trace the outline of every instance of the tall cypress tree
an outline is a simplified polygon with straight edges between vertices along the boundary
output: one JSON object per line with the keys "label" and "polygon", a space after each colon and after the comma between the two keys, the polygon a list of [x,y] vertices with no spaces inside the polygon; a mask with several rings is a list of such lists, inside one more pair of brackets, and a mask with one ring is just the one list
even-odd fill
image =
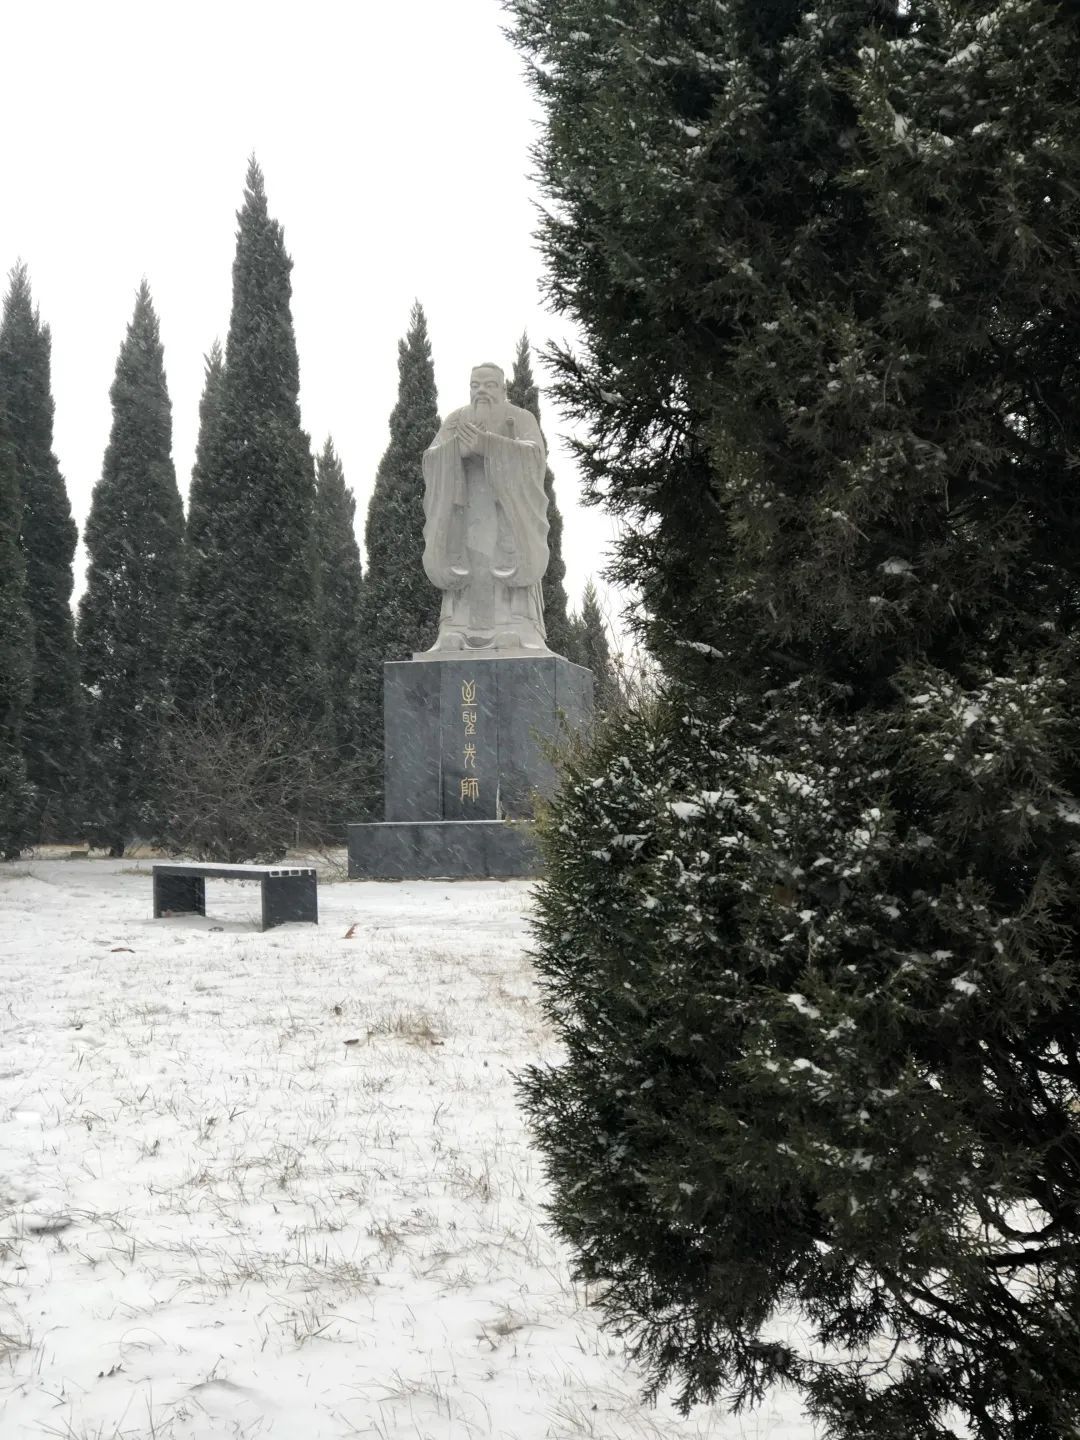
{"label": "tall cypress tree", "polygon": [[367,799],[368,812],[376,813],[381,805],[383,730],[382,699],[382,668],[384,661],[408,659],[413,652],[430,648],[436,637],[441,597],[423,570],[424,485],[421,458],[440,427],[434,370],[425,314],[418,301],[412,307],[408,332],[398,346],[398,398],[389,420],[390,441],[379,465],[366,519],[365,542],[367,564],[361,609],[364,656],[361,671],[362,725],[369,749],[371,782]]}
{"label": "tall cypress tree", "polygon": [[184,696],[189,712],[199,704],[197,691],[185,695],[186,688],[194,679],[185,669],[189,655],[192,631],[199,624],[197,574],[199,582],[205,583],[205,558],[211,551],[212,541],[210,531],[217,480],[217,450],[224,384],[224,354],[219,341],[215,339],[208,354],[204,355],[204,384],[199,406],[199,429],[189,491],[181,559],[180,593],[174,611],[173,633],[168,662],[172,700],[177,705]]}
{"label": "tall cypress tree", "polygon": [[91,837],[118,855],[134,835],[154,833],[155,783],[161,758],[162,721],[168,694],[166,662],[179,586],[183,512],[171,454],[172,422],[159,325],[146,281],[142,282],[120,352],[111,391],[113,421],[101,477],[94,490],[85,536],[88,555],[87,587],[79,608],[78,640],[88,728],[87,814]]}
{"label": "tall cypress tree", "polygon": [[30,684],[33,657],[32,636],[25,594],[25,564],[20,537],[22,502],[18,484],[15,457],[4,411],[0,407],[0,859],[17,857],[26,837],[26,824],[31,801],[25,766],[23,725]]}
{"label": "tall cypress tree", "polygon": [[224,383],[224,353],[217,339],[204,357],[204,384],[199,406],[199,427],[189,492],[181,555],[179,592],[173,613],[173,628],[167,659],[169,690],[170,731],[184,712],[183,698],[188,716],[200,705],[197,692],[184,695],[185,688],[193,678],[185,671],[193,629],[198,623],[196,590],[188,573],[202,565],[209,543],[207,531],[214,493],[214,466]]}
{"label": "tall cypress tree", "polygon": [[322,705],[315,632],[314,467],[298,404],[299,368],[291,314],[291,265],[280,224],[269,216],[262,172],[252,158],[238,221],[232,308],[223,373],[211,356],[202,411],[203,427],[192,499],[190,533],[184,560],[184,588],[177,630],[175,695],[181,712],[191,713],[207,705],[242,718],[267,708],[296,729],[297,739]]}
{"label": "tall cypress tree", "polygon": [[84,757],[84,735],[71,601],[77,533],[63,476],[52,448],[54,407],[51,392],[51,338],[34,307],[26,267],[21,265],[13,270],[0,325],[0,407],[6,411],[22,505],[21,536],[26,569],[25,594],[33,640],[31,682],[23,729],[27,773],[35,791],[31,823],[32,839],[69,841],[78,834]]}
{"label": "tall cypress tree", "polygon": [[341,462],[329,437],[317,459],[316,542],[319,587],[318,592],[317,627],[326,692],[326,708],[323,728],[325,795],[335,814],[328,813],[326,819],[338,828],[358,814],[362,799],[359,768],[370,747],[361,742],[360,669],[363,647],[362,608],[363,574],[355,532],[355,497],[347,486]]}
{"label": "tall cypress tree", "polygon": [[552,0],[509,0],[549,117],[540,162],[553,203],[544,238],[554,299],[581,327],[582,351],[561,356],[560,398],[589,426],[580,454],[588,480],[625,519],[619,563],[644,596],[651,640],[667,666],[663,703],[605,734],[553,803],[537,962],[566,1063],[531,1072],[524,1093],[553,1180],[557,1223],[656,1387],[677,1382],[684,1405],[721,1395],[752,1404],[774,1383],[794,1388],[831,1439],[1058,1440],[1073,1433],[1080,1404],[1080,961],[1076,917],[1080,902],[1080,504],[1075,478],[1080,442],[1080,18],[1075,7],[1028,0],[1007,5],[836,3],[623,4],[609,13]]}
{"label": "tall cypress tree", "polygon": [[[570,652],[573,642],[568,612],[568,602],[565,586],[566,567],[562,551],[563,521],[555,495],[553,474],[549,465],[545,470],[544,485],[548,500],[548,524],[549,564],[542,583],[542,588],[547,644],[553,652],[572,659]],[[539,390],[532,372],[530,345],[527,334],[523,333],[518,343],[514,359],[512,375],[507,387],[507,398],[514,404],[533,413],[542,427],[539,400]]]}
{"label": "tall cypress tree", "polygon": [[594,704],[598,715],[609,715],[617,707],[620,697],[619,688],[612,658],[606,622],[600,606],[598,593],[594,582],[590,577],[585,587],[580,616],[575,616],[572,625],[573,658],[592,672],[594,679]]}
{"label": "tall cypress tree", "polygon": [[[199,430],[189,495],[186,531],[185,566],[188,556],[201,553],[204,547],[214,494],[214,469],[217,441],[217,430],[221,414],[224,383],[224,355],[219,341],[215,340],[210,351],[204,358],[204,385],[199,408]],[[185,608],[187,588],[185,584],[177,617],[186,622]]]}

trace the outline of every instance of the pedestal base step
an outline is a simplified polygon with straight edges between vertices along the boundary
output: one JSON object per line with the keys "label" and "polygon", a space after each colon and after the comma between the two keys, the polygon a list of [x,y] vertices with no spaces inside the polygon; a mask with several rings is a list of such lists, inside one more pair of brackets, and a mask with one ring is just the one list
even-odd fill
{"label": "pedestal base step", "polygon": [[350,879],[422,879],[535,877],[542,871],[532,823],[494,821],[416,821],[361,823],[348,825],[348,871]]}

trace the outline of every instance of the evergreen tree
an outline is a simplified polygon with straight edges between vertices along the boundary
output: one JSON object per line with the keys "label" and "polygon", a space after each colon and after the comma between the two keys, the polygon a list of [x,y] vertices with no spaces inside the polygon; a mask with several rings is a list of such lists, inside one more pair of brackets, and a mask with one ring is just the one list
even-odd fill
{"label": "evergreen tree", "polygon": [[224,353],[217,339],[204,357],[204,384],[199,407],[199,429],[189,491],[181,554],[179,591],[173,614],[173,627],[167,660],[169,691],[167,725],[170,735],[203,704],[212,703],[200,698],[192,675],[184,672],[190,656],[191,630],[198,624],[196,579],[205,584],[205,557],[211,552],[212,540],[209,532],[215,492],[215,459],[224,383]]}
{"label": "evergreen tree", "polygon": [[33,304],[26,267],[20,265],[13,271],[0,325],[0,409],[5,409],[22,504],[21,537],[25,568],[25,598],[33,641],[30,693],[23,722],[23,741],[27,775],[34,788],[34,807],[30,819],[31,839],[69,841],[77,836],[84,755],[83,728],[71,601],[76,530],[64,481],[52,448],[54,407],[51,392],[51,337]]}
{"label": "evergreen tree", "polygon": [[620,704],[620,690],[609,642],[606,621],[601,609],[595,583],[591,578],[586,584],[580,616],[574,616],[572,645],[575,661],[592,672],[594,677],[594,704],[596,713],[601,716],[611,714]]}
{"label": "evergreen tree", "polygon": [[436,637],[441,597],[423,570],[424,484],[421,459],[440,426],[431,350],[425,314],[419,302],[413,304],[407,336],[398,345],[398,396],[390,418],[390,441],[378,468],[366,518],[365,543],[367,564],[362,602],[361,724],[366,739],[370,780],[366,809],[373,814],[381,810],[383,737],[382,668],[384,661],[410,659],[412,653],[430,648]]}
{"label": "evergreen tree", "polygon": [[[1080,503],[1070,477],[1080,448],[1080,16],[1043,0],[994,7],[951,3],[626,4],[609,13],[552,0],[509,0],[549,120],[539,159],[553,205],[543,230],[553,299],[584,336],[580,355],[558,352],[560,400],[589,429],[578,450],[589,485],[624,519],[618,568],[643,594],[648,638],[666,666],[664,702],[603,733],[593,754],[573,762],[546,829],[549,875],[540,904],[538,964],[566,1063],[530,1071],[523,1092],[554,1182],[556,1221],[611,1319],[630,1338],[656,1389],[676,1381],[684,1406],[720,1395],[753,1403],[775,1382],[794,1387],[832,1439],[1057,1440],[1072,1433],[1080,1400],[1080,1050],[1077,1043],[1080,772]],[[794,1311],[808,1344],[775,1326]]]}
{"label": "evergreen tree", "polygon": [[168,661],[171,688],[170,725],[179,720],[178,702],[183,696],[189,716],[199,706],[199,699],[193,676],[183,673],[190,654],[192,628],[198,625],[198,587],[206,583],[206,557],[211,554],[214,541],[211,530],[217,479],[217,449],[224,383],[224,353],[217,339],[204,357],[204,384],[199,406],[199,429],[189,491],[181,559],[180,591],[174,610],[173,630]]}
{"label": "evergreen tree", "polygon": [[210,351],[204,358],[204,385],[199,408],[199,430],[189,495],[186,536],[187,544],[186,554],[200,554],[204,552],[213,509],[217,428],[221,414],[224,382],[224,356],[220,343],[215,339]]}
{"label": "evergreen tree", "polygon": [[339,828],[358,812],[362,799],[359,770],[369,748],[361,742],[360,669],[362,654],[361,612],[363,580],[360,556],[355,534],[355,498],[346,484],[341,462],[329,437],[317,461],[316,540],[319,579],[317,624],[327,696],[324,730],[326,793],[332,812],[325,819]]}
{"label": "evergreen tree", "polygon": [[299,368],[291,315],[291,264],[280,225],[269,216],[262,172],[252,159],[240,212],[233,275],[233,303],[224,364],[211,353],[201,411],[202,428],[192,491],[189,536],[184,563],[184,588],[177,628],[175,694],[181,714],[209,705],[240,718],[271,710],[290,720],[298,743],[322,703],[315,632],[314,469],[307,434],[301,429],[298,399]]}
{"label": "evergreen tree", "polygon": [[[566,567],[562,551],[563,520],[555,496],[553,475],[549,465],[545,470],[544,485],[548,497],[549,549],[549,564],[542,583],[545,627],[548,647],[557,654],[570,658],[569,649],[573,642],[568,613],[568,604],[565,586]],[[539,390],[532,372],[530,347],[527,334],[522,333],[515,355],[512,375],[507,385],[507,398],[511,403],[531,412],[542,426],[539,402]]]}
{"label": "evergreen tree", "polygon": [[90,837],[119,855],[134,836],[154,833],[155,782],[161,757],[162,722],[168,695],[166,660],[180,578],[183,514],[171,453],[172,422],[158,321],[145,280],[138,291],[133,315],[120,350],[111,392],[113,422],[100,480],[95,487],[85,534],[88,557],[87,587],[79,608],[78,639],[88,727],[89,755],[86,795]]}
{"label": "evergreen tree", "polygon": [[16,858],[26,837],[25,828],[32,798],[27,781],[23,745],[23,724],[30,683],[33,655],[32,638],[25,596],[25,563],[19,537],[22,503],[18,486],[15,457],[4,414],[0,408],[0,859]]}

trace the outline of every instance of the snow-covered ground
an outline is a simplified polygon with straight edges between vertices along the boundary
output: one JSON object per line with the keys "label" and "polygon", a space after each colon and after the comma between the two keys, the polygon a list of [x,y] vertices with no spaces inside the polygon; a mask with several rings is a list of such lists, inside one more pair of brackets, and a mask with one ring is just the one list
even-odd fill
{"label": "snow-covered ground", "polygon": [[527,961],[529,886],[519,883],[320,884],[321,923],[257,933],[258,887],[208,881],[208,917],[152,918],[148,862],[44,859],[0,868],[0,1438],[60,1436],[68,1440],[369,1437],[380,1439],[608,1437],[612,1440],[811,1440],[793,1396],[779,1395],[759,1413],[736,1418],[704,1408],[689,1418],[639,1404],[640,1377],[626,1367],[620,1342],[602,1332],[543,1217],[543,1171],[514,1103],[513,1074],[551,1050]]}

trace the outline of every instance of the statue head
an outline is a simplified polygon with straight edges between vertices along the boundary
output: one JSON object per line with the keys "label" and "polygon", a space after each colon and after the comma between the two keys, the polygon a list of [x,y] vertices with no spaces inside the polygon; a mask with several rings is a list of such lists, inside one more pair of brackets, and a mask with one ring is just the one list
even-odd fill
{"label": "statue head", "polygon": [[470,380],[470,399],[474,410],[480,409],[485,414],[506,406],[506,393],[505,374],[501,367],[488,361],[472,368]]}

